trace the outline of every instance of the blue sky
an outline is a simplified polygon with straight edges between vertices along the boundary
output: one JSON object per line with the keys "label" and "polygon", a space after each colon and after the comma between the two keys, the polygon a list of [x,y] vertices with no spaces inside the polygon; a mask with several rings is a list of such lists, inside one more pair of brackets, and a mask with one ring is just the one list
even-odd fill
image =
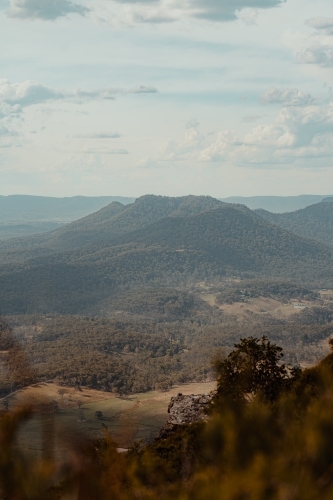
{"label": "blue sky", "polygon": [[55,196],[88,195],[120,195],[137,196],[147,193],[170,195],[205,194],[220,197],[236,195],[295,195],[303,193],[323,194],[332,192],[333,167],[333,5],[327,0],[311,1],[303,0],[121,0],[71,1],[67,0],[0,0],[0,181],[0,194],[26,193]]}

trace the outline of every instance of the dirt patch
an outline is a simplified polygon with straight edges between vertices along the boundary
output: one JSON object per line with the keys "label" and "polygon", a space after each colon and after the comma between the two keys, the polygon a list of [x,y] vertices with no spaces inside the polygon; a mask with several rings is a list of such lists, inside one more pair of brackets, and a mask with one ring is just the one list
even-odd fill
{"label": "dirt patch", "polygon": [[[226,314],[238,317],[243,317],[252,313],[264,315],[270,315],[279,318],[286,318],[300,311],[302,309],[296,309],[293,303],[284,304],[277,300],[262,297],[248,299],[244,302],[236,302],[232,304],[224,304],[218,307]],[[304,303],[304,306],[312,305],[309,303]]]}

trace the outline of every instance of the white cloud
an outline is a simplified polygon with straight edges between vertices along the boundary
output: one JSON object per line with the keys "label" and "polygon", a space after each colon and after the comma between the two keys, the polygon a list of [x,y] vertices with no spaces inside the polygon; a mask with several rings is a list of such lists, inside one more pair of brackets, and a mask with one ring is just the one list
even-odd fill
{"label": "white cloud", "polygon": [[113,100],[117,94],[134,93],[157,93],[156,87],[138,85],[129,91],[117,88],[109,87],[89,90],[75,89],[71,91],[55,89],[44,85],[38,82],[30,80],[20,83],[12,83],[5,79],[0,79],[0,103],[5,103],[12,106],[17,105],[24,106],[28,106],[41,103],[52,100],[69,100],[79,102],[90,100]]}
{"label": "white cloud", "polygon": [[10,4],[10,8],[7,16],[24,19],[31,19],[54,20],[60,17],[64,17],[72,13],[84,15],[90,10],[84,6],[74,3],[69,0],[11,0]]}
{"label": "white cloud", "polygon": [[239,11],[250,8],[255,9],[257,8],[264,9],[275,7],[283,3],[283,0],[223,0],[225,1],[217,0],[193,0],[187,3],[189,11],[193,16],[214,21],[228,21],[236,19]]}
{"label": "white cloud", "polygon": [[249,123],[257,121],[262,118],[263,118],[264,115],[247,115],[242,117],[242,122],[247,123]]}
{"label": "white cloud", "polygon": [[[97,18],[114,25],[115,24],[131,24],[150,23],[154,24],[174,22],[181,19],[194,18],[216,22],[226,22],[241,19],[248,25],[255,24],[260,9],[269,9],[283,4],[286,0],[139,0],[114,0],[114,2],[109,2],[109,8],[104,4],[95,7],[94,14]],[[121,5],[122,9],[121,13],[113,8],[115,3]]]}
{"label": "white cloud", "polygon": [[[27,81],[20,83],[13,83],[5,79],[0,79],[0,124],[3,136],[6,130],[6,134],[17,135],[13,127],[8,127],[8,124],[15,118],[23,114],[24,108],[35,105],[45,103],[49,101],[67,101],[81,104],[81,103],[93,100],[110,100],[114,99],[116,94],[125,94],[129,91],[110,87],[88,90],[75,89],[70,91],[68,90],[61,90],[52,88],[35,81]],[[120,137],[119,132],[107,132],[103,133],[97,133],[78,135],[77,138],[96,139],[111,139]],[[137,86],[135,93],[150,93],[158,91],[153,87]],[[103,154],[127,154],[126,150],[104,150]]]}
{"label": "white cloud", "polygon": [[314,64],[323,67],[333,67],[333,46],[328,44],[322,43],[319,41],[312,41],[309,45],[300,51],[296,55],[297,61],[302,64]]}
{"label": "white cloud", "polygon": [[196,158],[198,152],[202,149],[205,138],[199,129],[199,123],[195,118],[186,123],[185,128],[185,133],[183,138],[179,140],[169,140],[158,149],[155,155],[146,157],[138,163],[138,167],[148,168],[149,167],[154,167],[163,162],[182,161]]}
{"label": "white cloud", "polygon": [[316,102],[315,98],[311,96],[311,94],[307,93],[295,88],[285,88],[279,89],[275,87],[271,87],[262,94],[260,99],[263,104],[281,104],[284,106],[307,106]]}
{"label": "white cloud", "polygon": [[289,36],[289,41],[294,48],[296,48],[296,58],[298,63],[303,64],[309,64],[324,68],[328,68],[333,66],[333,18],[315,17],[307,20],[304,24],[316,30],[310,34],[305,36],[295,33]]}
{"label": "white cloud", "polygon": [[153,93],[157,93],[158,91],[155,87],[151,86],[137,85],[136,86],[127,92],[131,93],[135,93],[140,94],[144,93],[146,94]]}
{"label": "white cloud", "polygon": [[104,132],[99,133],[83,134],[78,134],[74,135],[74,138],[83,139],[110,139],[119,138],[122,136],[117,132]]}
{"label": "white cloud", "polygon": [[86,154],[99,154],[116,155],[126,155],[130,153],[127,150],[123,149],[119,149],[101,148],[84,148],[82,152]]}
{"label": "white cloud", "polygon": [[9,129],[3,124],[0,121],[0,136],[12,135],[11,134],[11,133]]}
{"label": "white cloud", "polygon": [[323,32],[324,34],[333,35],[333,18],[317,17],[315,18],[311,18],[307,20],[305,24],[319,31],[319,32]]}
{"label": "white cloud", "polygon": [[284,107],[271,124],[260,125],[254,128],[240,140],[233,131],[225,131],[220,133],[216,141],[202,151],[198,159],[205,162],[224,161],[229,160],[236,164],[248,163],[257,164],[292,163],[298,158],[333,157],[333,102],[326,106]]}

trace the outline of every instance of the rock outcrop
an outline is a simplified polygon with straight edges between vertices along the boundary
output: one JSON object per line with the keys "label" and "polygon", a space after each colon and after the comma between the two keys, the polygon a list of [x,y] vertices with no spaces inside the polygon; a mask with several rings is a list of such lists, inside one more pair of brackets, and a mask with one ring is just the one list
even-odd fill
{"label": "rock outcrop", "polygon": [[172,433],[176,431],[179,426],[187,425],[196,422],[208,420],[207,410],[215,395],[215,391],[212,392],[207,394],[193,395],[184,395],[180,393],[171,398],[168,408],[168,412],[170,417],[165,426],[161,430],[158,439],[165,439]]}

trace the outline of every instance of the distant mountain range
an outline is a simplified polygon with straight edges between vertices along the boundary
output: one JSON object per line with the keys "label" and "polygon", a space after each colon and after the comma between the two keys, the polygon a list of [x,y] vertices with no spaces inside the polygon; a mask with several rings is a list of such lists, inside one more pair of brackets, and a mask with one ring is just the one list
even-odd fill
{"label": "distant mountain range", "polygon": [[117,201],[123,204],[132,203],[136,198],[130,198],[114,196],[92,197],[77,196],[65,198],[58,198],[37,196],[21,195],[12,195],[8,196],[0,196],[0,223],[30,223],[52,221],[60,223],[71,222],[90,214],[104,207],[114,201]]}
{"label": "distant mountain range", "polygon": [[0,240],[22,236],[47,232],[59,228],[65,224],[81,218],[93,213],[114,201],[120,202],[123,204],[133,203],[136,198],[116,197],[109,196],[105,197],[90,197],[78,196],[66,198],[58,198],[37,196],[19,195],[12,195],[10,196],[0,196]]}
{"label": "distant mountain range", "polygon": [[[115,196],[93,197],[78,196],[62,198],[22,195],[11,195],[9,196],[0,196],[0,240],[18,236],[42,233],[59,228],[64,225],[87,216],[107,206],[113,202],[118,202],[123,205],[132,204],[136,198]],[[252,197],[232,197],[219,200],[229,203],[243,204],[251,209],[263,209],[275,213],[288,212],[304,208],[323,200],[325,196],[302,195],[293,197],[264,196]]]}
{"label": "distant mountain range", "polygon": [[305,208],[313,204],[323,201],[328,196],[316,195],[302,195],[298,196],[291,196],[287,197],[277,196],[265,196],[243,197],[237,197],[221,198],[221,201],[231,203],[242,204],[253,210],[256,209],[263,209],[275,213],[280,213],[289,212]]}
{"label": "distant mountain range", "polygon": [[262,217],[262,213],[255,213],[243,205],[227,204],[213,198],[192,196],[176,198],[156,196],[144,196],[127,206],[114,202],[95,213],[65,226],[51,233],[0,242],[0,312],[9,313],[61,312],[68,313],[99,312],[111,298],[131,288],[187,286],[199,281],[218,282],[226,276],[287,278],[299,282],[328,287],[333,281],[333,247],[296,235]]}

